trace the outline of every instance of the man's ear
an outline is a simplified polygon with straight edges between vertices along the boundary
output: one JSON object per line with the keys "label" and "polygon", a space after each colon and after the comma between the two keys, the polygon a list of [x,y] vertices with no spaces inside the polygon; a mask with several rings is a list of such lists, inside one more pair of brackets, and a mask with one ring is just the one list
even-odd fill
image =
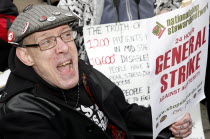
{"label": "man's ear", "polygon": [[28,66],[32,66],[34,63],[33,59],[29,53],[29,51],[25,48],[18,47],[17,49],[16,47],[16,54],[20,61],[26,65]]}

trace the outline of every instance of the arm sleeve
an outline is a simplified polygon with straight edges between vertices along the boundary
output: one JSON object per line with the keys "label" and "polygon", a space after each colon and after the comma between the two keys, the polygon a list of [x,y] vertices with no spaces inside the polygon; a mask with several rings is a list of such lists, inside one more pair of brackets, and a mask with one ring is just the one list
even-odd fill
{"label": "arm sleeve", "polygon": [[60,139],[59,135],[50,123],[48,119],[39,115],[21,112],[15,112],[13,113],[7,114],[7,115],[0,119],[0,135],[3,136],[4,139]]}
{"label": "arm sleeve", "polygon": [[124,95],[122,91],[119,87],[116,86],[112,93],[114,98],[115,98],[115,102],[116,106],[120,109],[121,113],[123,116],[129,129],[137,129],[152,130],[152,121],[151,108],[149,107],[140,106],[136,104],[130,104],[127,102],[126,101]]}

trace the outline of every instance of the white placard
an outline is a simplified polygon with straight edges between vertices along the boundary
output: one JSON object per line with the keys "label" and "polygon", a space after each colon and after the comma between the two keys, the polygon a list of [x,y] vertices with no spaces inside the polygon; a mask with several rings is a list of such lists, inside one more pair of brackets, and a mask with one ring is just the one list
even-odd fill
{"label": "white placard", "polygon": [[168,126],[177,120],[202,100],[205,98],[204,92],[205,72],[207,59],[208,43],[209,12],[208,5],[208,0],[203,0],[201,3],[199,0],[195,0],[193,3],[186,7],[164,14],[154,17],[151,21],[148,28],[149,32],[148,38],[149,42],[149,57],[151,68],[151,102],[153,121],[153,133],[155,138],[161,130]]}
{"label": "white placard", "polygon": [[84,35],[85,47],[87,51],[90,62],[93,66],[104,74],[123,90],[124,95],[129,103],[137,103],[143,105],[149,105],[150,95],[149,96],[150,88],[148,83],[150,72],[149,68],[148,49],[147,44],[146,25],[148,20],[135,20],[137,21],[120,22],[109,24],[93,26],[89,26],[84,28]]}

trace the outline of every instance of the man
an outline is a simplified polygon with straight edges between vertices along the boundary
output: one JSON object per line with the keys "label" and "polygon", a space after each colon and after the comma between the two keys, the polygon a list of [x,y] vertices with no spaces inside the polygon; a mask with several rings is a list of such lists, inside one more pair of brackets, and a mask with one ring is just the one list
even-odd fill
{"label": "man", "polygon": [[[76,37],[76,31],[73,30],[79,18],[68,11],[51,6],[46,5],[34,6],[30,5],[16,18],[9,31],[9,41],[16,46],[12,48],[9,58],[9,65],[11,73],[4,91],[2,94],[0,104],[0,135],[5,139],[85,139],[106,139],[110,138],[117,139],[128,139],[132,138],[128,132],[128,128],[139,130],[152,130],[152,125],[151,112],[149,108],[145,108],[134,104],[128,104],[125,100],[124,96],[121,90],[102,74],[84,62],[78,59],[77,50],[74,40]],[[186,114],[184,117],[169,127],[173,134],[178,137],[185,137],[191,134],[192,122],[189,114]]]}

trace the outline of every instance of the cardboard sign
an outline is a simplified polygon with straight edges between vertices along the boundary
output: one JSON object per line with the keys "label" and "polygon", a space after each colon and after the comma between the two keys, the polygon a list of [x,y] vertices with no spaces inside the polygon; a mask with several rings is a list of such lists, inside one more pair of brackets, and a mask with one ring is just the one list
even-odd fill
{"label": "cardboard sign", "polygon": [[154,17],[150,22],[148,39],[149,51],[149,57],[151,68],[151,101],[153,120],[154,139],[160,131],[177,120],[202,100],[205,98],[204,93],[205,72],[207,59],[208,45],[208,31],[209,23],[208,16],[209,18],[208,0],[201,1],[197,0],[186,7]]}
{"label": "cardboard sign", "polygon": [[124,95],[129,103],[137,103],[143,105],[148,105],[150,98],[150,88],[148,84],[149,76],[150,76],[149,65],[147,41],[146,28],[145,28],[147,20],[139,20],[135,21],[123,22],[94,26],[84,28],[84,36],[85,45],[88,55],[90,62],[93,66],[104,74],[123,90]]}

